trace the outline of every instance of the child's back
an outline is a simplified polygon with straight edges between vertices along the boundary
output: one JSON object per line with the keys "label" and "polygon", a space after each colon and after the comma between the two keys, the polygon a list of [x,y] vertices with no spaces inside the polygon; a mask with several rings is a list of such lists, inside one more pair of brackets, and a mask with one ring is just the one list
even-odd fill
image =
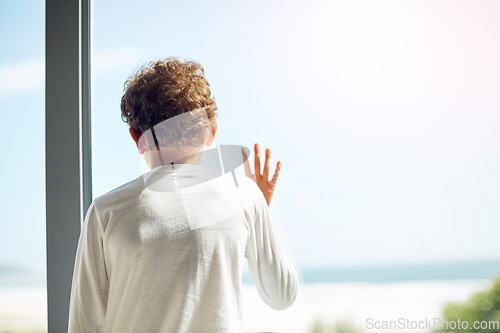
{"label": "child's back", "polygon": [[248,261],[250,273],[264,301],[276,309],[285,309],[295,301],[298,284],[296,272],[285,256],[272,226],[267,203],[258,186],[249,177],[237,176],[236,181],[231,174],[220,176],[197,164],[179,164],[174,166],[162,165],[144,175],[96,199],[89,208],[82,231],[75,266],[70,315],[70,332],[243,332],[241,300],[241,278],[245,256]]}

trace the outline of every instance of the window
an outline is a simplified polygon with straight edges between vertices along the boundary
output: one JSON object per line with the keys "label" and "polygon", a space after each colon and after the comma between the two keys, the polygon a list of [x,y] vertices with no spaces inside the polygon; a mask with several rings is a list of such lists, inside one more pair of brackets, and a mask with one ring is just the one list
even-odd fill
{"label": "window", "polygon": [[2,126],[2,136],[4,151],[0,171],[2,175],[0,198],[0,326],[4,331],[46,331],[47,327],[46,285],[45,224],[45,120],[44,110],[45,90],[44,78],[45,42],[44,30],[45,18],[44,1],[30,1],[29,4],[16,2],[2,3],[0,11],[0,49],[0,98]]}
{"label": "window", "polygon": [[[427,317],[439,316],[443,303],[463,298],[500,273],[500,251],[497,245],[499,209],[496,202],[499,195],[498,111],[499,66],[500,46],[492,31],[498,31],[498,5],[495,1],[460,2],[444,1],[397,3],[386,1],[333,2],[193,2],[127,1],[94,3],[93,95],[93,196],[98,196],[141,174],[140,159],[120,115],[119,104],[125,79],[143,63],[170,56],[197,60],[204,66],[219,108],[217,143],[252,146],[255,141],[273,149],[273,161],[283,160],[283,168],[271,210],[286,245],[301,271],[303,284],[297,304],[281,314],[267,311],[251,288],[247,291],[247,324],[249,330],[303,331],[314,328],[316,320],[328,322],[351,318],[356,326],[364,326],[366,318],[385,315]],[[419,301],[424,309],[411,305]],[[360,311],[359,302],[367,306]]]}

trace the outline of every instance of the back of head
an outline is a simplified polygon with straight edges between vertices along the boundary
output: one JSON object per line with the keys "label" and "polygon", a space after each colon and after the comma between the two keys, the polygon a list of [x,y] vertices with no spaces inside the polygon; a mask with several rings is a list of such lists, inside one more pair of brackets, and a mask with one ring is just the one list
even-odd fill
{"label": "back of head", "polygon": [[[158,143],[162,147],[203,147],[207,136],[215,124],[217,106],[211,94],[209,83],[205,78],[203,66],[193,61],[182,62],[175,58],[168,58],[156,62],[152,62],[141,68],[125,82],[125,91],[121,101],[122,118],[139,135],[143,134],[154,126]],[[155,143],[145,139],[148,150],[155,150]]]}

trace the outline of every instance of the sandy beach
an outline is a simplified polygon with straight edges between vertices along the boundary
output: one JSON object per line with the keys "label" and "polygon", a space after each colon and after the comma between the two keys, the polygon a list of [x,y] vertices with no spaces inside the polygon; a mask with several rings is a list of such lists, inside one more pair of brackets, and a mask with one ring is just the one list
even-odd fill
{"label": "sandy beach", "polygon": [[383,332],[383,330],[365,329],[367,319],[372,318],[379,321],[387,321],[405,318],[414,321],[437,318],[441,318],[441,312],[443,305],[450,301],[465,301],[472,293],[486,288],[490,285],[489,281],[468,280],[464,281],[432,281],[385,283],[342,283],[301,285],[295,304],[285,311],[274,311],[261,301],[256,290],[251,286],[245,286],[244,299],[247,332],[293,332],[302,333],[309,332],[315,321],[319,320],[324,323],[330,325],[337,321],[349,321],[367,332]]}
{"label": "sandy beach", "polygon": [[47,331],[46,324],[47,311],[46,306],[46,289],[38,287],[32,287],[26,288],[16,287],[7,289],[0,287],[0,332],[23,332],[38,333]]}
{"label": "sandy beach", "polygon": [[[474,292],[487,288],[490,282],[485,280],[467,280],[463,281],[432,281],[385,283],[339,283],[302,285],[294,305],[285,311],[273,311],[260,298],[254,286],[245,285],[243,289],[243,299],[246,328],[246,332],[273,332],[306,333],[310,331],[314,322],[319,320],[329,325],[337,321],[349,321],[364,330],[367,318],[381,321],[405,318],[412,320],[440,317],[443,305],[450,301],[464,301]],[[46,299],[45,290],[41,288],[18,288],[14,289],[0,289],[0,332],[46,332]],[[384,332],[381,330],[369,330],[365,332]]]}

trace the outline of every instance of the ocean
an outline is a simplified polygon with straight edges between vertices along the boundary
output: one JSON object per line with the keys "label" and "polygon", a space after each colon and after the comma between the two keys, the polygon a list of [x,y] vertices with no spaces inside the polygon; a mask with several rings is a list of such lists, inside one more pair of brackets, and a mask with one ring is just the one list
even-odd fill
{"label": "ocean", "polygon": [[[417,264],[364,266],[313,268],[302,269],[298,266],[298,272],[300,280],[303,284],[328,283],[349,282],[360,282],[383,283],[394,282],[438,280],[442,281],[461,280],[486,280],[500,277],[500,260],[477,260],[475,261],[467,261]],[[244,284],[253,284],[247,272],[245,270],[243,277]]]}
{"label": "ocean", "polygon": [[[477,260],[473,261],[464,261],[432,263],[393,265],[349,266],[305,268],[296,267],[302,284],[332,283],[347,282],[362,282],[379,283],[413,281],[419,281],[438,280],[442,281],[461,280],[486,280],[500,277],[500,260]],[[0,288],[19,287],[36,287],[45,286],[45,277],[43,273],[34,273],[22,268],[11,266],[0,266]],[[243,274],[243,284],[253,284],[246,269]]]}

